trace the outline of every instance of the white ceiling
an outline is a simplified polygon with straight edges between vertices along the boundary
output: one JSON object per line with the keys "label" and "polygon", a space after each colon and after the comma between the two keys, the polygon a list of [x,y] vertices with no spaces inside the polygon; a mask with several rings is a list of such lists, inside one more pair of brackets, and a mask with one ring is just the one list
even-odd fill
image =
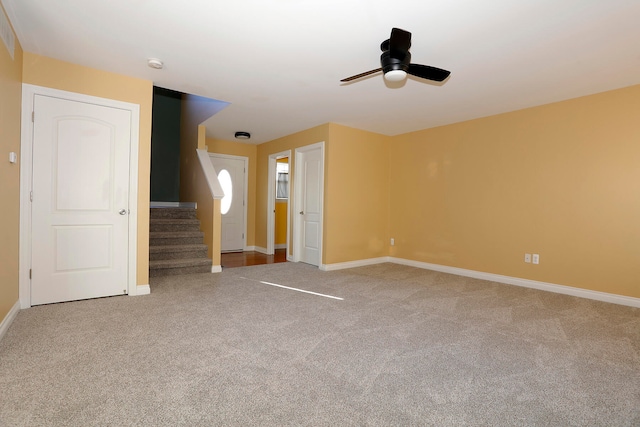
{"label": "white ceiling", "polygon": [[[209,137],[232,140],[235,130],[251,131],[253,143],[260,143],[329,122],[333,122],[388,135],[394,135],[623,87],[640,83],[640,1],[634,0],[386,0],[112,0],[1,0],[24,50],[78,64],[151,80],[158,86],[227,102],[231,104],[206,122]],[[379,73],[345,85],[339,79],[379,67],[380,43],[388,37],[393,26],[412,32],[412,62],[448,69],[453,73],[442,85],[412,78],[393,88]],[[147,68],[147,58],[161,58],[165,64],[163,71]]]}

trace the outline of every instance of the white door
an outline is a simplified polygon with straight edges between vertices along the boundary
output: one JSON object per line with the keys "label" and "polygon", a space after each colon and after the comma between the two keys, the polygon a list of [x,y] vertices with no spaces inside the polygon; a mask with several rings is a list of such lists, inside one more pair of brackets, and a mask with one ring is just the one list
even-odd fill
{"label": "white door", "polygon": [[306,263],[319,266],[321,262],[322,222],[323,192],[323,151],[322,144],[315,144],[310,148],[296,149],[296,180],[299,180],[295,187],[299,188],[297,205],[299,217],[299,226],[300,245],[299,260]]}
{"label": "white door", "polygon": [[245,175],[247,159],[245,158],[210,154],[210,158],[219,180],[225,195],[221,202],[221,251],[225,252],[238,251],[243,251],[245,244]]}
{"label": "white door", "polygon": [[34,104],[32,202],[32,262],[31,305],[99,297],[127,293],[128,251],[129,150],[131,141],[131,111],[40,95],[35,95]]}

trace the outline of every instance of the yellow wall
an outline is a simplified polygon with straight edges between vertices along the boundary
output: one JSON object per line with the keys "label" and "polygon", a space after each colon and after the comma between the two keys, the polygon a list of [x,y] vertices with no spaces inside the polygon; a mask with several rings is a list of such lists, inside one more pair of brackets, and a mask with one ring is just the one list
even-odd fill
{"label": "yellow wall", "polygon": [[[248,246],[266,247],[266,227],[268,155],[325,140],[325,199],[323,264],[389,256],[565,285],[640,298],[640,196],[640,125],[640,85],[628,88],[471,121],[390,137],[329,123],[256,146],[226,141],[206,140],[210,152],[249,156]],[[16,59],[12,62],[5,50],[0,49],[0,142],[4,152],[19,151],[21,82],[140,104],[141,108],[139,168],[138,241],[138,284],[148,284],[148,216],[152,83],[26,53],[17,44]],[[0,215],[0,319],[18,301],[18,243],[19,169],[5,161],[0,163],[0,197],[8,202]],[[541,265],[524,264],[524,252],[541,254]],[[292,156],[291,184],[295,182],[295,160]],[[395,238],[396,246],[388,247],[389,236]],[[194,148],[204,137],[195,134]]]}
{"label": "yellow wall", "polygon": [[[269,156],[273,154],[288,150],[292,150],[292,157],[291,166],[289,177],[291,186],[294,185],[295,177],[295,162],[294,149],[300,147],[325,141],[325,151],[328,144],[329,132],[330,124],[325,124],[310,129],[261,144],[257,146],[256,192],[255,229],[255,246],[265,248],[267,247],[267,217],[268,195],[268,170]],[[288,249],[288,255],[293,255],[293,243]],[[290,203],[295,203],[294,195],[290,193]],[[327,164],[325,160],[325,190],[326,188],[326,176]],[[290,230],[290,240],[293,237],[292,230]],[[327,214],[326,210],[324,214],[326,219]],[[326,202],[326,189],[325,191],[325,204]]]}
{"label": "yellow wall", "polygon": [[[322,263],[327,264],[381,257],[388,255],[388,188],[389,182],[388,137],[331,123],[320,126],[263,144],[258,146],[256,233],[256,245],[266,247],[266,228],[268,181],[268,165],[269,155],[291,149],[292,157],[290,175],[290,184],[295,187],[295,148],[325,141],[324,222]],[[295,194],[290,193],[290,203],[295,203]],[[290,242],[295,238],[291,229]],[[292,244],[288,252],[292,254]]]}
{"label": "yellow wall", "polygon": [[[412,133],[394,137],[390,152],[390,236],[397,241],[390,254],[397,257],[635,297],[640,297],[640,124],[640,85],[628,88],[490,117]],[[540,253],[540,265],[525,264],[523,258],[525,253]]]}
{"label": "yellow wall", "polygon": [[200,124],[208,113],[206,103],[201,102],[203,98],[188,95],[184,95],[182,99],[181,118],[180,151],[180,202],[195,202],[197,206],[197,217],[200,221],[200,228],[204,235],[204,242],[208,247],[208,256],[212,261],[212,266],[220,267],[220,251],[221,243],[219,239],[221,228],[220,199],[213,199],[204,171],[198,158],[196,150],[204,150],[206,143],[206,127]]}
{"label": "yellow wall", "polygon": [[324,245],[325,264],[336,263],[388,256],[389,222],[389,137],[331,123],[329,142],[326,152],[325,202]]}
{"label": "yellow wall", "polygon": [[287,219],[288,203],[285,199],[276,200],[275,207],[275,238],[274,245],[285,245],[287,242]]}
{"label": "yellow wall", "polygon": [[[275,208],[275,230],[274,245],[286,245],[287,241],[287,214],[289,205],[288,200],[282,199],[276,199]],[[276,160],[277,163],[288,163],[290,158],[285,157]]]}
{"label": "yellow wall", "polygon": [[73,64],[25,52],[23,64],[23,79],[24,83],[127,102],[140,105],[139,151],[138,158],[138,192],[137,221],[138,225],[137,246],[137,284],[141,285],[149,283],[148,263],[149,259],[149,227],[150,151],[153,85],[151,81],[138,79]]}
{"label": "yellow wall", "polygon": [[255,246],[255,215],[256,211],[255,207],[256,195],[256,175],[257,149],[257,145],[238,142],[207,138],[206,143],[209,153],[214,153],[247,157],[248,159],[248,181],[247,185],[248,189],[247,202],[247,233],[246,246]]}
{"label": "yellow wall", "polygon": [[[0,154],[0,200],[3,206],[0,211],[0,323],[4,319],[10,310],[18,301],[19,295],[19,211],[20,206],[19,195],[20,189],[19,166],[20,158],[14,165],[8,162],[9,152],[20,153],[21,98],[22,66],[23,51],[16,37],[15,42],[14,59],[12,59],[4,45],[0,41]],[[0,7],[0,14],[4,11]]]}

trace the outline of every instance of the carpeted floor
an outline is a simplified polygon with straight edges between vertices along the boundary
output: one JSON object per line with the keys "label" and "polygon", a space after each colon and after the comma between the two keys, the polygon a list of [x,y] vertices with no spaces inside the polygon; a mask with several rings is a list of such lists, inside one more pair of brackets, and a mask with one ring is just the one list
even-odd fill
{"label": "carpeted floor", "polygon": [[[296,262],[224,270],[220,273],[152,279],[151,295],[138,297],[123,296],[36,307],[20,312],[0,344],[0,426],[213,426],[354,425],[515,426],[640,426],[640,309],[626,307],[391,264],[328,272]],[[265,284],[260,281],[316,292],[311,294]]]}

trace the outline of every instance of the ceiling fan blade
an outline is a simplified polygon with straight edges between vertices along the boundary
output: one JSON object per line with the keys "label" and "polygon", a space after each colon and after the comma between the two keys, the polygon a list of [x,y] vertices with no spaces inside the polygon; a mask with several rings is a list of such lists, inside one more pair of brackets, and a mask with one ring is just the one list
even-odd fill
{"label": "ceiling fan blade", "polygon": [[407,73],[418,77],[426,79],[440,82],[446,79],[450,75],[450,71],[434,67],[417,64],[410,64]]}
{"label": "ceiling fan blade", "polygon": [[397,28],[392,28],[391,35],[389,41],[389,49],[393,57],[393,53],[399,53],[406,54],[409,50],[411,46],[411,33],[401,29]]}
{"label": "ceiling fan blade", "polygon": [[377,72],[382,71],[382,68],[379,68],[372,70],[362,73],[340,80],[342,82],[347,82],[364,77],[368,75],[373,74]]}

